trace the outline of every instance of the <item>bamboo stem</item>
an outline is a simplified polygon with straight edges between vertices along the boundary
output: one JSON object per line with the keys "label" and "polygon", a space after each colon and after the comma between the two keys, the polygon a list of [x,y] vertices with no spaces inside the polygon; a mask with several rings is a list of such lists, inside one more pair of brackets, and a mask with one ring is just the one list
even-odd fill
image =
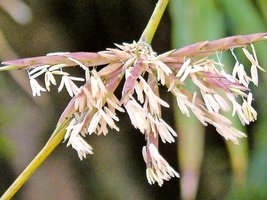
{"label": "bamboo stem", "polygon": [[169,1],[170,0],[159,0],[156,6],[148,23],[139,40],[139,42],[145,42],[149,44],[151,44],[152,40],[157,29],[160,21],[165,10]]}
{"label": "bamboo stem", "polygon": [[69,120],[66,120],[56,128],[52,135],[54,136],[49,140],[43,148],[38,154],[31,162],[26,168],[13,183],[8,189],[2,196],[0,200],[8,200],[12,198],[15,194],[30,177],[39,167],[43,162],[51,153],[58,145],[62,140],[64,137],[66,130],[67,125],[69,124]]}

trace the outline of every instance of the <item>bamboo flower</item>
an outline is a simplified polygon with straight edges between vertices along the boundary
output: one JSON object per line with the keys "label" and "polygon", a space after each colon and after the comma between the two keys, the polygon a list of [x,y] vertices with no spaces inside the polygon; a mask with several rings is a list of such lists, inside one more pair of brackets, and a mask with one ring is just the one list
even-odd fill
{"label": "bamboo flower", "polygon": [[[55,53],[44,56],[3,62],[4,67],[0,68],[0,71],[6,70],[21,69],[27,70],[32,90],[34,96],[40,96],[42,92],[49,92],[52,85],[57,85],[56,79],[62,78],[58,88],[58,93],[65,87],[72,99],[59,119],[58,124],[63,123],[66,119],[70,120],[64,139],[68,146],[72,146],[78,153],[80,159],[86,158],[87,154],[92,154],[92,148],[83,138],[90,134],[105,135],[112,129],[119,131],[117,124],[119,120],[117,112],[127,112],[133,126],[145,135],[146,145],[142,150],[147,169],[146,170],[147,179],[150,184],[157,182],[160,186],[166,181],[173,177],[179,177],[178,173],[172,168],[159,152],[158,147],[159,138],[165,143],[175,142],[176,132],[161,118],[161,107],[171,107],[159,95],[157,91],[157,85],[161,85],[176,97],[178,109],[189,118],[193,113],[204,126],[213,125],[224,138],[238,144],[238,139],[247,136],[233,127],[231,122],[223,113],[232,111],[232,115],[237,115],[244,126],[257,119],[257,113],[252,106],[253,96],[249,88],[250,84],[258,85],[258,70],[264,71],[258,61],[253,43],[267,39],[267,33],[228,37],[210,42],[206,41],[170,51],[159,55],[147,44],[141,41],[130,43],[116,44],[116,48],[111,48],[95,53],[88,52],[66,53]],[[228,75],[222,62],[218,57],[217,61],[209,56],[230,50],[236,62],[233,67],[233,72]],[[234,52],[235,48],[242,48],[244,55],[251,63],[250,72],[246,71],[247,67],[239,62]],[[68,68],[77,66],[84,71],[84,77],[73,77],[68,72]],[[197,87],[197,91],[188,91],[187,86],[187,81],[192,81]],[[119,97],[114,93],[122,81],[123,88]],[[39,83],[41,77],[44,77],[44,85]],[[77,81],[84,83],[80,88],[76,83]],[[99,70],[97,66],[105,66]]]}

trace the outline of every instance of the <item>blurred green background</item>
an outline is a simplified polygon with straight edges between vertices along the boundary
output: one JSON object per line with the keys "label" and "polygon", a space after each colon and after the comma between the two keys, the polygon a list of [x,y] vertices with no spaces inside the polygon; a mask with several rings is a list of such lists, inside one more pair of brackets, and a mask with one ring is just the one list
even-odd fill
{"label": "blurred green background", "polygon": [[[145,144],[143,135],[134,129],[126,115],[120,115],[120,133],[111,131],[107,136],[88,136],[87,141],[94,147],[94,154],[81,162],[75,151],[61,144],[18,193],[14,199],[25,200],[60,199],[69,200],[92,199],[115,200],[133,199],[148,200],[181,199],[186,200],[201,199],[256,199],[263,200],[267,198],[267,103],[265,99],[267,92],[267,73],[261,73],[259,86],[251,88],[255,95],[255,106],[258,111],[258,121],[247,127],[241,127],[237,120],[233,119],[234,124],[248,134],[248,138],[243,140],[239,146],[228,143],[211,127],[205,128],[192,118],[185,118],[172,106],[173,113],[163,109],[163,115],[168,123],[177,128],[178,136],[176,144],[160,144],[160,152],[181,175],[181,179],[173,179],[160,187],[156,185],[150,186],[145,178],[145,165],[141,153],[142,146]],[[0,61],[22,57],[40,56],[50,52],[101,51],[108,47],[114,47],[113,43],[130,42],[139,38],[154,8],[156,0],[54,0],[0,0]],[[55,87],[52,92],[37,98],[32,98],[25,71],[0,74],[0,193],[2,194],[44,145],[52,132],[61,113],[70,99],[65,91],[58,94]],[[161,53],[174,48],[205,40],[211,40],[227,36],[267,31],[267,0],[170,0],[170,4],[159,27],[152,44],[155,51]],[[263,68],[267,69],[267,42],[262,42],[256,45],[258,56]],[[222,56],[230,71],[234,63],[233,58],[226,53]],[[174,100],[162,87],[161,94],[169,103]],[[239,59],[249,67],[249,63],[240,55]],[[72,73],[77,74],[83,73],[77,68]]]}

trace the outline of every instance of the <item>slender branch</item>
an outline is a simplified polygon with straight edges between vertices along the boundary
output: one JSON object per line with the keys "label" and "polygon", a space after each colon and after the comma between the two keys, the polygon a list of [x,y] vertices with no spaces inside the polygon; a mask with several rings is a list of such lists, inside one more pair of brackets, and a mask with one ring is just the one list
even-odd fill
{"label": "slender branch", "polygon": [[38,168],[42,163],[51,153],[58,145],[62,140],[64,137],[66,131],[66,127],[68,126],[70,120],[65,120],[62,124],[58,125],[54,132],[53,133],[51,138],[46,144],[43,148],[38,154],[26,168],[2,196],[0,200],[7,200],[11,199],[14,195],[30,177]]}
{"label": "slender branch", "polygon": [[148,23],[139,40],[140,41],[145,42],[149,44],[151,44],[152,40],[157,29],[160,21],[165,10],[169,1],[170,0],[159,0]]}

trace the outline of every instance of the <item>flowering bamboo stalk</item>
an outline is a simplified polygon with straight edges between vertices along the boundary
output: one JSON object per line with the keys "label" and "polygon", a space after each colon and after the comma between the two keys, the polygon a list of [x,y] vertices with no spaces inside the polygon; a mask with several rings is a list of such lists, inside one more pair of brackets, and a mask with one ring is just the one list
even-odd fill
{"label": "flowering bamboo stalk", "polygon": [[[72,146],[77,152],[80,159],[86,158],[87,154],[92,154],[92,147],[83,139],[87,134],[106,135],[110,129],[120,130],[116,123],[119,119],[116,112],[127,112],[133,126],[145,135],[146,143],[142,152],[147,167],[146,172],[148,182],[153,185],[156,181],[160,187],[164,182],[179,175],[160,154],[158,148],[158,139],[171,143],[175,141],[176,133],[161,117],[161,106],[169,108],[169,104],[160,98],[156,85],[159,84],[166,87],[176,98],[178,107],[182,113],[189,117],[192,112],[205,127],[209,124],[214,126],[219,134],[237,144],[239,138],[247,136],[233,127],[231,121],[223,115],[221,111],[230,111],[230,103],[233,107],[233,115],[237,115],[242,123],[244,125],[256,120],[257,113],[251,105],[253,97],[249,90],[249,83],[258,84],[258,69],[263,70],[260,66],[252,43],[266,38],[267,33],[225,38],[211,42],[203,42],[159,55],[151,48],[150,44],[168,1],[160,0],[139,42],[116,44],[117,48],[109,48],[105,51],[94,53],[88,52],[66,53],[54,53],[44,56],[4,62],[5,67],[0,68],[0,71],[16,69],[26,69],[28,73],[33,96],[40,96],[42,92],[50,92],[50,85],[57,85],[55,77],[62,77],[58,89],[59,93],[65,87],[72,99],[59,119],[56,131],[51,137],[44,149],[12,186],[8,194],[13,195],[53,150],[63,138],[68,141],[66,146]],[[247,75],[243,65],[239,63],[233,51],[231,52],[236,59],[233,74],[226,74],[221,63],[207,57],[201,58],[198,57],[219,53],[230,48],[245,46],[251,43],[252,54],[244,47],[243,52],[251,63],[251,77]],[[66,70],[72,66],[78,66],[83,69],[85,78],[71,76]],[[122,91],[121,99],[117,98],[114,93],[123,78],[125,78]],[[192,81],[199,91],[192,92],[186,88],[186,80]],[[40,76],[44,76],[45,87],[41,86],[36,79]],[[84,82],[83,86],[79,87],[74,83],[77,81]],[[243,99],[240,105],[238,99]],[[2,200],[9,199],[4,196]],[[100,65],[106,65],[100,69]]]}
{"label": "flowering bamboo stalk", "polygon": [[[73,112],[73,107],[75,100],[79,98],[79,95],[76,96],[78,97],[73,99],[67,107],[60,118],[56,128],[47,143],[39,153],[19,176],[2,196],[0,200],[8,200],[12,198],[15,194],[30,177],[38,168],[42,163],[52,152],[65,137],[66,140],[66,133],[68,127],[72,121],[70,116]],[[73,53],[69,56],[53,55],[49,55],[47,59],[47,57],[42,57],[31,59],[23,59],[19,61],[2,63],[9,66],[0,68],[0,71],[20,69],[22,68],[22,66],[26,67],[30,65],[37,65],[36,60],[37,60],[45,65],[49,64],[51,65],[59,63],[64,63],[64,67],[75,64],[77,64],[84,68],[86,72],[88,72],[84,64],[77,60],[81,60],[88,66],[92,66],[104,64],[108,64],[111,58],[106,54],[105,56],[97,53],[87,53]],[[155,9],[148,24],[143,33],[140,39],[141,42],[151,43],[152,39],[157,28],[160,20],[168,3],[168,0],[159,0]],[[118,75],[114,78],[110,80],[110,83],[107,87],[111,93],[116,89],[119,83],[122,78],[122,75],[117,73]],[[32,82],[31,86],[35,87],[37,91],[32,95],[40,95],[40,91],[45,91],[37,82]],[[86,120],[88,121],[91,120],[96,113],[96,111],[94,108],[89,114]],[[51,72],[50,75],[50,79],[46,85],[48,92],[49,90],[50,83],[54,84],[55,82],[54,78],[51,79]],[[85,157],[84,152],[81,153],[77,150],[81,159]],[[87,144],[87,153],[91,153],[91,147]],[[72,97],[73,92],[70,88],[66,88]],[[107,74],[107,70],[102,70],[102,75]],[[102,101],[105,105],[106,100]],[[78,78],[73,78],[74,81]],[[70,84],[73,81],[69,80]],[[72,144],[73,148],[76,147]],[[64,73],[62,74],[64,78]]]}
{"label": "flowering bamboo stalk", "polygon": [[[248,84],[252,82],[258,85],[257,69],[263,70],[259,65],[253,45],[251,55],[247,49],[243,48],[243,52],[252,64],[252,78],[247,75],[242,64],[237,61],[232,75],[226,73],[223,69],[221,64],[205,57],[200,59],[195,56],[205,56],[236,47],[244,46],[266,38],[267,32],[258,34],[226,38],[210,42],[203,42],[159,55],[155,53],[149,45],[142,43],[137,43],[118,45],[119,49],[110,49],[96,53],[58,53],[41,57],[24,59],[4,62],[7,66],[1,69],[8,70],[15,68],[24,68],[28,70],[31,85],[34,95],[40,95],[42,91],[49,91],[50,85],[56,85],[54,75],[63,76],[59,88],[60,92],[64,85],[71,96],[74,96],[60,118],[59,125],[67,119],[71,119],[63,139],[68,140],[67,146],[71,145],[78,153],[81,160],[88,154],[92,154],[92,147],[83,140],[82,136],[94,133],[98,135],[108,133],[107,125],[113,129],[119,130],[114,121],[118,121],[115,110],[124,112],[123,106],[126,110],[134,127],[146,135],[147,144],[143,149],[143,156],[147,166],[147,179],[150,184],[157,182],[161,186],[163,182],[179,175],[159,153],[156,140],[159,136],[163,142],[174,142],[175,132],[160,116],[160,106],[169,107],[168,103],[162,100],[143,76],[146,72],[156,81],[167,88],[176,98],[178,107],[182,113],[189,117],[191,111],[203,125],[212,124],[224,138],[238,144],[238,138],[246,137],[243,133],[233,127],[231,121],[221,114],[219,110],[228,111],[229,107],[227,101],[233,103],[233,115],[237,114],[243,125],[256,120],[257,114],[252,105],[252,93],[245,94],[249,91]],[[83,78],[68,76],[70,75],[62,70],[70,66],[79,66],[85,71],[86,81],[85,85],[79,88],[72,81],[84,81]],[[190,79],[200,90],[201,96],[190,92],[184,86],[185,79]],[[126,79],[122,91],[122,98],[120,102],[113,93],[124,75]],[[29,176],[40,164],[38,160],[33,165],[37,166],[30,169],[31,173],[20,176],[17,182],[25,183],[24,177]],[[39,85],[36,78],[44,73],[46,89]],[[104,62],[107,66],[98,71],[94,69],[88,71],[91,66],[103,65]],[[236,101],[237,97],[242,97],[242,106]],[[58,134],[53,134],[49,143],[56,139]],[[219,94],[218,90],[225,92],[224,97]],[[12,186],[11,191],[17,191],[17,187]],[[137,100],[132,94],[137,94]]]}

